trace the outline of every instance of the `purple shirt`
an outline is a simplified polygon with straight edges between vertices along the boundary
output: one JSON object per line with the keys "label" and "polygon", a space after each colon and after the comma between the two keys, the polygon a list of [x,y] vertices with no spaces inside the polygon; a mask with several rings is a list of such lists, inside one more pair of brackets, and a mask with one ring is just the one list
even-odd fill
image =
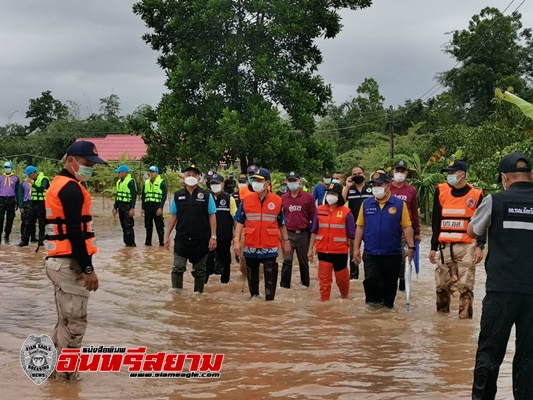
{"label": "purple shirt", "polygon": [[15,197],[19,182],[19,178],[14,174],[6,175],[4,172],[0,177],[0,197]]}
{"label": "purple shirt", "polygon": [[23,194],[23,202],[27,202],[30,201],[31,197],[31,185],[26,181],[25,180],[22,184]]}
{"label": "purple shirt", "polygon": [[286,225],[287,229],[293,231],[304,230],[308,230],[311,222],[315,214],[316,210],[315,200],[311,194],[299,189],[296,197],[292,197],[291,192],[286,193],[281,197],[282,201],[282,205],[286,220]]}
{"label": "purple shirt", "polygon": [[[347,237],[351,239],[355,239],[355,229],[356,231],[355,221],[351,211],[349,211],[346,216],[346,227]],[[318,210],[317,209],[313,218],[313,222],[311,230],[311,233],[317,234],[319,230]],[[337,207],[334,207],[333,212],[335,212],[336,208]]]}

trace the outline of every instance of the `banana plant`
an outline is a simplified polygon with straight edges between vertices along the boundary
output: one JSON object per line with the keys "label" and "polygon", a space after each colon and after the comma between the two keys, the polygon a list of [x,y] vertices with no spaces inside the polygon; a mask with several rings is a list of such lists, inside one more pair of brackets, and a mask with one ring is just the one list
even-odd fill
{"label": "banana plant", "polygon": [[495,92],[496,97],[500,99],[515,105],[522,111],[524,115],[533,120],[533,104],[526,101],[512,93],[512,88],[508,88],[506,92],[496,87]]}

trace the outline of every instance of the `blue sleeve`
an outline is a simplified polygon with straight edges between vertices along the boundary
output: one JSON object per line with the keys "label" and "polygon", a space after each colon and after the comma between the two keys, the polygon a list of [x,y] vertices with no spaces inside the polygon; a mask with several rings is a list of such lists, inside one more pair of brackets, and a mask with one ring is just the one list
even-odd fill
{"label": "blue sleeve", "polygon": [[177,215],[177,205],[176,205],[174,197],[173,197],[170,204],[170,214],[175,215]]}
{"label": "blue sleeve", "polygon": [[284,212],[282,209],[278,215],[277,219],[278,223],[278,226],[281,227],[286,225],[286,221]]}
{"label": "blue sleeve", "polygon": [[243,224],[245,223],[246,218],[243,207],[244,201],[243,199],[240,204],[234,217],[232,218],[237,222]]}
{"label": "blue sleeve", "polygon": [[209,194],[208,207],[208,213],[209,215],[216,214],[216,205],[212,194]]}
{"label": "blue sleeve", "polygon": [[318,189],[318,185],[316,186],[315,187],[313,191],[313,194],[312,195],[315,200],[318,200],[318,196],[319,197],[317,189]]}

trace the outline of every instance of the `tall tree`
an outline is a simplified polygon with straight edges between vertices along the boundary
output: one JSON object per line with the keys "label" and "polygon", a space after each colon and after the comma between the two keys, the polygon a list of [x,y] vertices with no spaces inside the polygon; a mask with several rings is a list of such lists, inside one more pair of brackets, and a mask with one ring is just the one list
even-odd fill
{"label": "tall tree", "polygon": [[445,48],[445,52],[452,55],[461,65],[440,74],[440,82],[450,89],[450,93],[467,109],[467,122],[473,125],[479,125],[494,109],[493,97],[495,88],[499,87],[505,89],[510,86],[514,88],[515,92],[529,98],[529,92],[528,82],[533,78],[533,49],[532,32],[530,28],[522,29],[521,14],[516,12],[506,16],[496,8],[488,7],[482,10],[479,15],[474,15],[470,21],[468,29],[454,31],[452,39]]}
{"label": "tall tree", "polygon": [[[277,113],[280,108],[288,114],[292,128],[303,131],[309,137],[314,127],[314,116],[324,114],[325,104],[331,99],[331,90],[316,73],[317,67],[322,61],[322,55],[316,43],[318,37],[333,38],[340,32],[341,26],[338,10],[342,8],[358,9],[370,6],[372,0],[297,0],[293,1],[281,0],[142,0],[134,4],[133,9],[152,31],[142,37],[159,53],[158,63],[166,71],[169,93],[164,95],[158,109],[158,123],[167,151],[166,162],[171,165],[177,165],[176,153],[182,158],[206,163],[221,156],[220,146],[232,157],[239,157],[243,170],[248,163],[262,158],[263,145],[257,138],[262,137],[283,141],[285,128]],[[228,132],[229,125],[234,131]]]}
{"label": "tall tree", "polygon": [[41,93],[41,97],[34,99],[30,99],[30,105],[28,110],[26,113],[26,118],[31,118],[28,128],[28,132],[43,131],[51,122],[67,118],[68,114],[68,107],[58,100],[53,97],[50,90],[47,91]]}

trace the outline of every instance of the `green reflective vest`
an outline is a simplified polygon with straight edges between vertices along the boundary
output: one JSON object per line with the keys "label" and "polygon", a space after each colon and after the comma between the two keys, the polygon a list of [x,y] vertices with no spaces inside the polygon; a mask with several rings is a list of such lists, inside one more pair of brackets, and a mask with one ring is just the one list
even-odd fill
{"label": "green reflective vest", "polygon": [[150,202],[161,203],[162,199],[162,195],[163,193],[161,188],[161,184],[164,180],[158,175],[153,183],[150,178],[145,181],[144,189],[143,194],[144,192],[144,202]]}
{"label": "green reflective vest", "polygon": [[131,174],[129,174],[122,180],[118,180],[116,184],[116,200],[119,202],[124,202],[129,203],[132,201],[132,197],[131,192],[128,186],[130,181],[132,180]]}
{"label": "green reflective vest", "polygon": [[[43,201],[45,200],[45,196],[47,189],[42,190],[44,191],[31,190],[31,195],[30,200],[35,201]],[[45,173],[40,172],[37,178],[32,186],[37,188],[38,186],[40,189],[43,179],[47,179],[49,180],[50,179],[43,174]]]}

